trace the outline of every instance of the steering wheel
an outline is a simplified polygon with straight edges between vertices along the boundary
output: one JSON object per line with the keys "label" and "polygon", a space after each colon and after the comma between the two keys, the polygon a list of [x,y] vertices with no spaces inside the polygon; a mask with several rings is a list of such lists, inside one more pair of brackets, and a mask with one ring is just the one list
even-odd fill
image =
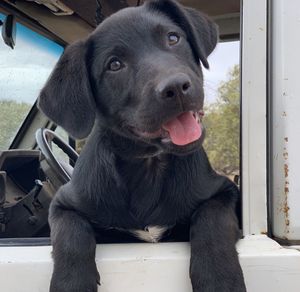
{"label": "steering wheel", "polygon": [[78,158],[78,153],[70,146],[66,143],[54,132],[50,130],[45,128],[37,129],[36,136],[36,142],[46,161],[61,183],[64,184],[71,180],[71,176],[70,165],[58,160],[55,156],[52,149],[52,143],[56,144],[63,152],[67,154],[71,161],[75,164]]}

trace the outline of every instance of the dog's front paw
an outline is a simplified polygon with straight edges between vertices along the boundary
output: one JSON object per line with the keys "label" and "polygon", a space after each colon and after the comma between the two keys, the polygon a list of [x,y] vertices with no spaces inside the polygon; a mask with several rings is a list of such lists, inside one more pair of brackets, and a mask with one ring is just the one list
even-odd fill
{"label": "dog's front paw", "polygon": [[75,279],[69,278],[71,279],[61,279],[55,278],[53,277],[51,281],[50,290],[50,292],[97,292],[98,290],[98,285],[99,283],[93,279],[94,280],[88,279]]}
{"label": "dog's front paw", "polygon": [[97,269],[83,271],[77,270],[72,267],[67,270],[69,271],[62,271],[60,274],[58,270],[54,272],[51,280],[50,288],[50,292],[98,292],[98,285],[100,285],[100,276]]}
{"label": "dog's front paw", "polygon": [[217,281],[204,282],[198,286],[197,287],[193,287],[193,292],[246,292],[246,288],[244,282],[237,279],[237,281],[235,282],[220,281],[216,280]]}
{"label": "dog's front paw", "polygon": [[218,287],[219,288],[214,287],[210,287],[206,286],[204,289],[204,287],[197,289],[198,288],[194,289],[193,288],[193,292],[225,292],[246,292],[246,288],[244,286],[236,287],[226,287],[222,288]]}

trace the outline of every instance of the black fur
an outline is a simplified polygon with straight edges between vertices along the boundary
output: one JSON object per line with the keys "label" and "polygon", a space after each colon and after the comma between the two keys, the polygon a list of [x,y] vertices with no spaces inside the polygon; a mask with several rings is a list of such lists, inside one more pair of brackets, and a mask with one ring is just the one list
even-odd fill
{"label": "black fur", "polygon": [[[99,277],[95,263],[96,236],[101,241],[102,232],[113,228],[127,230],[142,229],[150,225],[164,226],[174,231],[178,226],[188,225],[190,229],[191,253],[190,274],[194,292],[216,291],[241,292],[246,291],[235,247],[240,234],[234,208],[239,195],[236,186],[228,179],[217,174],[211,167],[202,146],[203,135],[196,141],[184,146],[178,146],[172,143],[163,143],[160,137],[145,135],[159,130],[162,124],[183,112],[201,110],[203,106],[203,79],[199,59],[204,66],[208,68],[207,57],[217,44],[217,30],[215,24],[202,14],[169,0],[147,1],[142,7],[124,9],[105,20],[87,39],[69,46],[61,58],[40,95],[39,106],[53,121],[62,126],[74,137],[81,138],[91,134],[76,164],[71,181],[60,188],[51,205],[49,218],[53,248],[54,268],[50,292],[96,292]],[[170,45],[167,37],[169,32],[176,32],[180,37],[178,44]],[[111,59],[120,61],[121,68],[113,72],[109,65]],[[187,89],[182,89],[182,84],[188,84]],[[173,91],[170,97],[165,90]]]}

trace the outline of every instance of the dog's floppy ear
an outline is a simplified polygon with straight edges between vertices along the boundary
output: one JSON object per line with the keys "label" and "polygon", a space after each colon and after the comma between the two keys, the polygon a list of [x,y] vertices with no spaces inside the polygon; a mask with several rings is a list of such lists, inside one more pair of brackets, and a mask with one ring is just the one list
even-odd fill
{"label": "dog's floppy ear", "polygon": [[86,57],[87,51],[87,46],[85,41],[79,41],[67,47],[64,53],[60,58],[48,80],[41,92],[38,101],[38,107],[52,120],[57,124],[61,126],[72,136],[79,139],[87,136],[90,132],[94,124],[95,116],[95,104],[89,80],[89,75],[87,71]]}
{"label": "dog's floppy ear", "polygon": [[196,10],[191,8],[185,7],[174,1],[170,0],[154,0],[146,2],[146,4],[150,10],[158,11],[164,14],[172,20],[176,24],[182,29],[186,32],[187,38],[197,62],[199,62],[199,58],[205,68],[209,68],[207,58],[216,46],[218,39],[218,27],[209,17],[202,13]]}

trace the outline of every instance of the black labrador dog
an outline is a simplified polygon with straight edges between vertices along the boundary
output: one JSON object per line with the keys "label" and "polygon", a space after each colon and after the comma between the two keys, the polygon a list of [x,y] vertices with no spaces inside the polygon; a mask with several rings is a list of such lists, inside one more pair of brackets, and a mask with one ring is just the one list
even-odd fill
{"label": "black labrador dog", "polygon": [[240,234],[235,209],[239,194],[237,187],[227,178],[219,175],[212,169],[202,146],[204,131],[201,120],[203,113],[203,83],[202,66],[208,68],[207,56],[211,53],[217,42],[217,27],[211,20],[198,11],[185,7],[172,0],[146,1],[143,6],[124,9],[109,17],[87,38],[67,47],[42,91],[39,98],[39,107],[48,117],[68,131],[74,138],[83,138],[89,135],[89,139],[76,164],[71,181],[59,189],[51,205],[49,218],[53,248],[54,270],[50,287],[50,292],[96,292],[100,279],[95,262],[96,237],[104,230],[117,230],[150,242],[156,242],[168,236],[178,225],[188,225],[191,248],[190,275],[194,292],[242,292],[246,290],[235,246]]}

